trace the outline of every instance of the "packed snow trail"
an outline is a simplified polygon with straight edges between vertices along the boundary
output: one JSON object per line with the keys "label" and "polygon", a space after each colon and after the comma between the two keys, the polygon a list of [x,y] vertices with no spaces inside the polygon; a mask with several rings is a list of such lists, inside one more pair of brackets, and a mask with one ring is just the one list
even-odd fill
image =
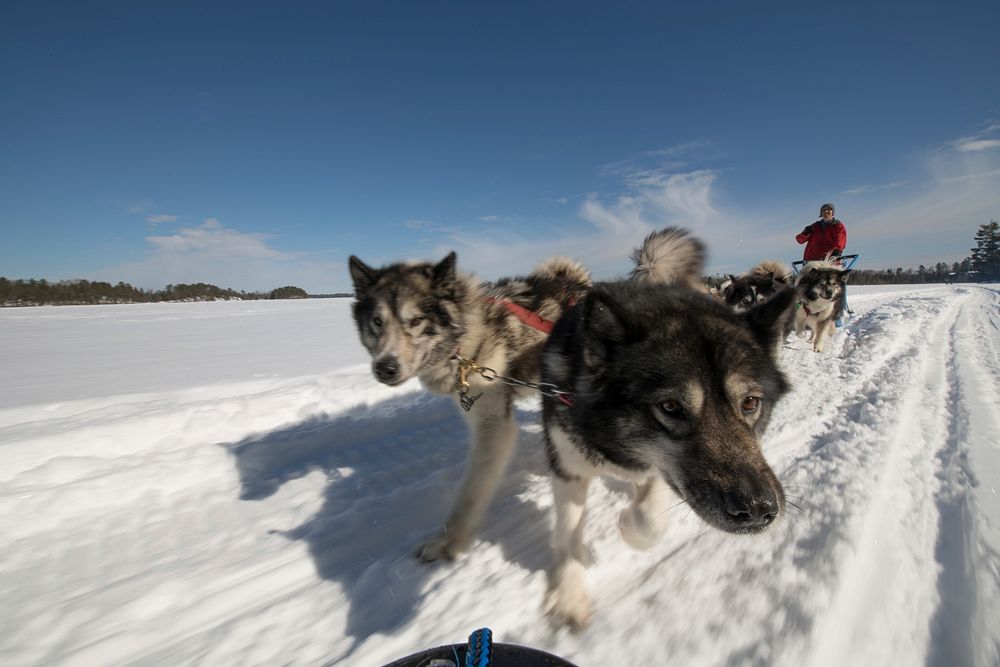
{"label": "packed snow trail", "polygon": [[462,641],[474,627],[491,626],[498,641],[528,644],[586,666],[619,661],[711,665],[957,664],[994,665],[1000,660],[1000,413],[1000,291],[988,286],[850,288],[855,316],[820,355],[792,335],[781,355],[794,389],[776,410],[763,447],[791,500],[786,518],[766,534],[746,539],[709,529],[681,504],[662,544],[646,553],[630,550],[617,534],[617,512],[629,502],[626,487],[610,480],[592,488],[587,534],[597,560],[587,577],[598,610],[591,626],[577,635],[550,629],[539,612],[548,567],[551,501],[536,401],[520,404],[521,443],[476,546],[456,563],[425,567],[408,556],[411,546],[440,526],[461,477],[468,433],[452,401],[427,394],[414,383],[390,389],[372,381],[344,300],[19,309],[0,309],[0,344],[6,376],[0,391],[0,628],[0,663],[7,665],[382,664],[425,647]]}

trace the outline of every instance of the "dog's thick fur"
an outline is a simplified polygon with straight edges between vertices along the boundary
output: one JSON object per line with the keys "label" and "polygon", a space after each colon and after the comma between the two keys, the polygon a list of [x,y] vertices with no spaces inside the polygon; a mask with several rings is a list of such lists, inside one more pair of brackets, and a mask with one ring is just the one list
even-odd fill
{"label": "dog's thick fur", "polygon": [[730,275],[728,280],[720,286],[719,293],[726,304],[738,311],[745,311],[757,304],[765,301],[776,293],[783,286],[788,286],[792,284],[792,271],[784,264],[776,260],[765,260],[741,276]]}
{"label": "dog's thick fur", "polygon": [[814,352],[820,353],[824,350],[825,339],[835,333],[835,321],[843,315],[843,294],[850,269],[842,269],[837,262],[828,259],[804,264],[795,284],[798,296],[794,321],[795,330],[798,337],[804,337],[806,327],[810,328],[812,348]]}
{"label": "dog's thick fur", "polygon": [[[457,396],[457,353],[502,375],[528,381],[538,381],[540,353],[547,335],[521,322],[505,305],[512,302],[537,313],[541,318],[556,321],[566,306],[581,297],[592,284],[588,273],[577,263],[564,258],[549,259],[527,277],[501,280],[494,284],[482,283],[456,270],[456,253],[451,253],[438,263],[399,263],[374,269],[352,255],[349,264],[356,295],[353,312],[361,341],[372,356],[372,372],[379,381],[393,386],[417,376],[430,391]],[[451,559],[469,547],[501,479],[516,442],[517,430],[513,408],[514,389],[498,381],[488,382],[479,375],[469,375],[471,397],[480,396],[466,415],[473,436],[466,474],[441,534],[417,546],[414,554],[423,561]]]}
{"label": "dog's thick fur", "polygon": [[767,528],[784,509],[785,499],[781,485],[762,454],[759,443],[774,406],[789,387],[776,362],[776,343],[783,335],[795,294],[791,288],[780,288],[769,300],[740,314],[693,288],[702,265],[703,247],[683,231],[669,229],[650,236],[634,257],[651,261],[655,266],[639,266],[629,281],[597,285],[558,322],[542,354],[542,379],[574,393],[572,406],[551,398],[543,398],[544,425],[555,499],[554,563],[544,608],[557,623],[579,628],[589,621],[592,608],[583,582],[589,554],[582,535],[588,485],[595,476],[606,474],[634,483],[634,500],[619,518],[624,541],[637,548],[650,548],[664,532],[673,493],[709,525],[733,533],[757,533]]}

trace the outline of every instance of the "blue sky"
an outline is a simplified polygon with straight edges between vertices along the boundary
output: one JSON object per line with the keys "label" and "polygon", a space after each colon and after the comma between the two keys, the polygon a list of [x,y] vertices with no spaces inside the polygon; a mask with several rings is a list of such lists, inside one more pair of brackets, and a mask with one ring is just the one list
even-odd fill
{"label": "blue sky", "polygon": [[372,263],[407,258],[437,258],[454,248],[464,269],[486,278],[526,271],[546,255],[565,254],[584,260],[600,278],[625,273],[628,253],[649,230],[670,224],[690,227],[709,244],[709,272],[741,272],[767,256],[791,261],[802,256],[792,237],[830,200],[849,230],[848,250],[862,254],[862,267],[913,266],[965,258],[978,225],[1000,218],[1000,3],[993,0],[955,3],[755,3],[745,2],[651,3],[392,3],[34,2],[4,7],[0,31],[0,274],[12,278],[119,280],[150,288],[197,280],[249,291],[293,284],[315,293],[349,290],[346,258],[353,253]]}

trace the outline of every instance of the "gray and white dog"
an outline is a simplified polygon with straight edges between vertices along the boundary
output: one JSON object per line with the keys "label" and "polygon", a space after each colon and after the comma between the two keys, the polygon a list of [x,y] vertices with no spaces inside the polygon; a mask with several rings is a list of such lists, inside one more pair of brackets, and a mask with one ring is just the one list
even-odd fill
{"label": "gray and white dog", "polygon": [[843,315],[843,294],[850,269],[844,269],[835,261],[827,259],[805,263],[796,281],[798,296],[794,321],[795,330],[798,337],[804,337],[806,327],[810,328],[812,348],[814,352],[820,353],[824,350],[825,339],[835,333],[835,321]]}
{"label": "gray and white dog", "polygon": [[[513,406],[516,389],[497,380],[490,381],[467,367],[465,377],[460,377],[460,357],[503,376],[537,383],[541,350],[551,326],[567,306],[580,298],[592,286],[588,272],[575,262],[561,257],[547,260],[528,276],[485,283],[457,271],[454,251],[437,263],[398,263],[379,268],[370,267],[353,255],[348,261],[356,295],[353,312],[360,340],[371,355],[374,378],[387,385],[397,385],[416,376],[430,391],[454,395],[462,404],[473,436],[466,474],[441,534],[417,546],[414,554],[423,561],[453,558],[470,546],[512,454],[518,433]],[[469,384],[459,393],[462,379]]]}
{"label": "gray and white dog", "polygon": [[741,311],[747,310],[754,305],[765,301],[772,296],[783,286],[788,286],[792,284],[792,271],[784,264],[776,260],[765,260],[741,276],[730,275],[728,280],[720,286],[719,293],[725,303],[736,310]]}
{"label": "gray and white dog", "polygon": [[587,624],[593,612],[584,581],[589,555],[583,536],[587,489],[593,478],[606,474],[634,483],[634,500],[619,518],[624,541],[637,548],[649,548],[663,535],[673,495],[679,496],[705,523],[730,533],[751,534],[765,530],[785,509],[783,488],[762,454],[759,441],[775,405],[789,387],[776,361],[777,343],[783,336],[794,298],[792,288],[780,287],[766,302],[739,313],[698,290],[704,252],[700,243],[681,230],[669,229],[650,235],[633,256],[637,265],[630,280],[596,285],[556,324],[542,355],[542,379],[573,393],[571,404],[543,397],[543,416],[554,491],[556,517],[554,535],[555,564],[543,606],[556,623],[578,628]]}

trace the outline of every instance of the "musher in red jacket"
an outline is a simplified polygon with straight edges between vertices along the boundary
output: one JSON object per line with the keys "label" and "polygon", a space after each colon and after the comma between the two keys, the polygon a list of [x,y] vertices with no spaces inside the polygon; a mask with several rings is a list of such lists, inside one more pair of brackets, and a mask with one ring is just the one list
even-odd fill
{"label": "musher in red jacket", "polygon": [[[831,259],[839,263],[847,242],[847,235],[846,228],[843,223],[834,217],[835,209],[833,203],[825,203],[820,208],[821,219],[806,226],[795,238],[799,244],[806,244],[803,255],[803,261],[823,260],[829,255]],[[847,306],[846,286],[841,295],[843,310],[848,314],[853,315],[853,311]],[[842,321],[838,318],[837,327],[842,326]]]}
{"label": "musher in red jacket", "polygon": [[840,257],[845,249],[847,241],[847,233],[844,224],[833,216],[835,211],[833,204],[827,203],[822,205],[820,211],[821,219],[807,226],[795,238],[799,244],[806,244],[803,256],[804,261],[823,260],[829,252],[834,257]]}

